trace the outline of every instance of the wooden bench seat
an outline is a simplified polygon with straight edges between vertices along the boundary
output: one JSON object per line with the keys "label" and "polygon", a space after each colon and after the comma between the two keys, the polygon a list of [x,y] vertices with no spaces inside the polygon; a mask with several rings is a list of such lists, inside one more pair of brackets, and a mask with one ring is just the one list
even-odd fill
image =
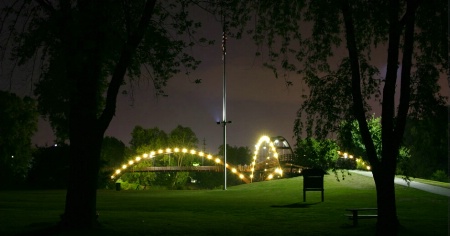
{"label": "wooden bench seat", "polygon": [[350,209],[346,209],[346,211],[349,211],[353,214],[346,214],[345,216],[349,218],[351,220],[353,220],[353,225],[356,226],[358,225],[358,219],[369,219],[376,218],[379,216],[376,214],[359,214],[360,211],[366,211],[373,212],[377,212],[377,208],[348,208]]}

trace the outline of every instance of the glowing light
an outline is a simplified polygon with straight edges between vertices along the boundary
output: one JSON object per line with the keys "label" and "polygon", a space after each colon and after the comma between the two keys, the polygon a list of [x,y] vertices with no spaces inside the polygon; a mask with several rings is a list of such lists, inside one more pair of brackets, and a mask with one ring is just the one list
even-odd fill
{"label": "glowing light", "polygon": [[366,170],[371,170],[371,167],[369,166],[365,167],[368,169]]}
{"label": "glowing light", "polygon": [[[125,171],[125,170],[143,159],[148,158],[152,158],[156,157],[160,154],[169,154],[175,152],[179,152],[188,153],[202,157],[206,156],[209,159],[214,161],[215,163],[225,165],[226,168],[231,170],[231,172],[237,175],[241,179],[247,183],[250,182],[243,173],[239,173],[238,168],[231,165],[223,162],[220,158],[204,152],[193,149],[190,150],[185,148],[165,148],[152,151],[145,153],[139,156],[135,156],[134,159],[129,160],[125,163],[111,175],[111,179],[118,178],[118,175]],[[269,155],[265,158],[269,159],[273,157],[277,158],[278,156],[276,149],[268,136],[263,136],[260,140],[260,142],[254,146],[258,148],[262,147],[266,148],[271,146],[271,150],[269,150]],[[256,150],[251,165],[245,171],[251,170],[250,178],[254,178],[254,173],[256,166],[256,161],[258,158],[258,154],[259,150]],[[280,173],[283,171],[277,168],[272,176],[276,173]],[[262,142],[268,142],[262,146],[261,144]],[[272,168],[272,166],[268,167],[266,168]]]}
{"label": "glowing light", "polygon": [[268,179],[272,179],[273,177],[273,175],[271,173],[268,177]]}

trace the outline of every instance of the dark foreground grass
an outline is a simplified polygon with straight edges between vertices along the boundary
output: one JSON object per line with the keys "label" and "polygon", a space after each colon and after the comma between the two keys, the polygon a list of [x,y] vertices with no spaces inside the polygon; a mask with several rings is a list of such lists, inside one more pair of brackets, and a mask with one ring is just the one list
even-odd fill
{"label": "dark foreground grass", "polygon": [[[325,202],[320,202],[320,192],[307,192],[307,202],[302,201],[302,177],[249,184],[231,187],[226,190],[128,191],[99,190],[98,195],[98,209],[100,216],[101,227],[91,231],[76,231],[57,235],[347,235],[374,235],[376,219],[361,220],[359,226],[353,227],[350,220],[344,217],[346,207],[376,207],[375,187],[372,178],[354,174],[339,182],[331,175],[325,176]],[[49,234],[48,228],[54,226],[63,210],[65,191],[13,191],[11,192],[0,192],[0,235],[12,235]],[[402,186],[396,186],[398,215],[402,226],[398,235],[426,235],[441,236],[448,235],[448,198]]]}

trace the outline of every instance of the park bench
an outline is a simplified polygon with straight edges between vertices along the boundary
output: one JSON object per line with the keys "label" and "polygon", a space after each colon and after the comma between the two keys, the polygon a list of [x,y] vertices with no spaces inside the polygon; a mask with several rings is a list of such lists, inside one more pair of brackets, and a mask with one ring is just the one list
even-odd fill
{"label": "park bench", "polygon": [[379,216],[376,214],[359,214],[360,211],[367,211],[372,212],[377,211],[377,208],[348,208],[350,209],[346,209],[346,211],[350,211],[352,214],[346,214],[345,216],[349,218],[347,219],[353,220],[353,226],[357,226],[358,224],[358,219],[367,219],[376,218]]}

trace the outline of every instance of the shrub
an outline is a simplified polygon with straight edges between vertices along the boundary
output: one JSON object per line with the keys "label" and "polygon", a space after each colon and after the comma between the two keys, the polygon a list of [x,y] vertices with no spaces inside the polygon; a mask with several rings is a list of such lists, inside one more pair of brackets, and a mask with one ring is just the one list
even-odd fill
{"label": "shrub", "polygon": [[432,174],[431,179],[433,180],[443,182],[449,182],[449,178],[446,172],[442,170],[437,170]]}

